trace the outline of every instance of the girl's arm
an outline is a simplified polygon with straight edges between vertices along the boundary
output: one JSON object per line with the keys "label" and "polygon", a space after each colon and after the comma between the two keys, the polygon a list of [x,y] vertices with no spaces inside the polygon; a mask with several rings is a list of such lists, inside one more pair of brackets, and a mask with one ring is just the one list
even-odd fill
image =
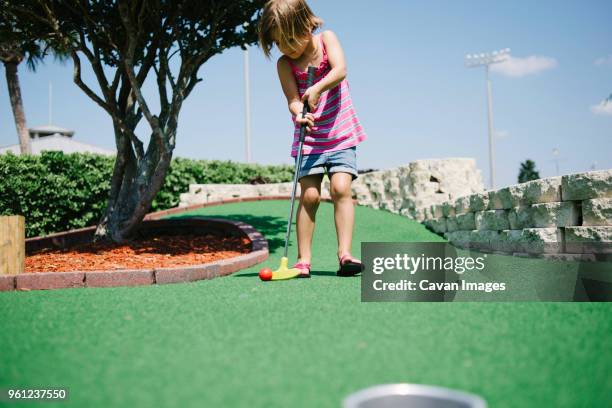
{"label": "girl's arm", "polygon": [[321,93],[334,87],[340,83],[346,76],[346,66],[343,51],[335,33],[330,30],[327,30],[322,33],[322,37],[328,56],[328,60],[331,68],[330,72],[315,85],[318,92]]}
{"label": "girl's arm", "polygon": [[328,59],[331,69],[327,75],[305,92],[302,99],[304,101],[307,99],[312,110],[316,109],[321,93],[334,87],[346,78],[346,66],[343,51],[335,34],[330,30],[326,30],[321,35],[328,55]]}
{"label": "girl's arm", "polygon": [[305,118],[301,118],[303,107],[303,103],[299,96],[297,85],[288,61],[287,61],[284,56],[279,58],[277,65],[277,70],[283,91],[287,99],[289,111],[295,118],[297,123],[301,124],[306,123],[308,132],[310,131],[310,127],[314,125],[314,118],[312,114],[308,113]]}

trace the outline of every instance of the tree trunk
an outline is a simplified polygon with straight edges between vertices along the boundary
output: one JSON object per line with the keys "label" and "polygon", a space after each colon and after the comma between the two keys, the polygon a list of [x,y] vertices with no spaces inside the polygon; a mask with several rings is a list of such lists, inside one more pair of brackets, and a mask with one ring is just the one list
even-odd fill
{"label": "tree trunk", "polygon": [[94,242],[106,242],[125,243],[131,241],[141,222],[150,209],[153,200],[161,188],[172,159],[172,150],[167,151],[163,143],[160,151],[159,145],[155,143],[153,135],[143,158],[139,161],[136,156],[128,137],[116,126],[115,128],[118,151],[112,177],[108,203],[105,213],[98,224],[94,238]]}
{"label": "tree trunk", "polygon": [[14,118],[19,140],[21,154],[31,154],[31,150],[30,137],[26,122],[21,95],[18,73],[18,62],[12,61],[4,61],[8,91],[9,91],[10,101],[13,112]]}

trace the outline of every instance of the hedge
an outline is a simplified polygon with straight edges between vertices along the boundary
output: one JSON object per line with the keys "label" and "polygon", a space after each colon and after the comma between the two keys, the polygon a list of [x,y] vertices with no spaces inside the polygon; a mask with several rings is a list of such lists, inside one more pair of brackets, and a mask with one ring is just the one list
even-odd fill
{"label": "hedge", "polygon": [[[57,232],[94,225],[98,223],[106,207],[115,157],[89,153],[76,153],[66,154],[60,151],[44,151],[39,155],[16,155],[10,152],[0,155],[0,215],[23,215],[26,219],[26,237],[42,236]],[[172,208],[178,206],[180,194],[187,192],[190,184],[224,183],[233,184],[250,184],[285,182],[292,180],[294,168],[288,165],[266,165],[248,164],[216,160],[194,160],[182,158],[173,158],[163,186],[152,203],[151,212]]]}

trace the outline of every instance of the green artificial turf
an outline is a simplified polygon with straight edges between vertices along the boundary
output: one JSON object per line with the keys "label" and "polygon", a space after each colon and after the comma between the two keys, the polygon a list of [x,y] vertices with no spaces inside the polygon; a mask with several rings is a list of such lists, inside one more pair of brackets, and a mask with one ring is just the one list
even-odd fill
{"label": "green artificial turf", "polygon": [[[70,401],[56,406],[203,407],[339,407],[342,399],[354,391],[377,384],[403,382],[443,386],[480,394],[491,407],[549,407],[605,406],[612,392],[611,359],[612,308],[609,303],[360,303],[360,277],[338,279],[332,203],[320,203],[314,240],[313,279],[262,283],[256,273],[263,265],[275,269],[282,254],[289,200],[240,203],[211,207],[194,212],[205,216],[226,217],[250,223],[269,239],[271,255],[266,262],[231,276],[192,283],[129,288],[85,289],[0,293],[0,388],[19,386],[61,386],[70,388]],[[353,252],[359,258],[361,241],[437,241],[441,238],[402,216],[357,206]],[[295,261],[295,243],[290,247],[290,261]]]}

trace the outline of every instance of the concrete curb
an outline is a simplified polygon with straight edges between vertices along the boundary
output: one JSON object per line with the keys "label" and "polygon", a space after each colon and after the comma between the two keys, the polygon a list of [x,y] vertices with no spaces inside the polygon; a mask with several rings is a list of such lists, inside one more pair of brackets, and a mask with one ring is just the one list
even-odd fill
{"label": "concrete curb", "polygon": [[73,288],[84,287],[85,276],[85,272],[44,272],[40,273],[27,273],[15,275],[16,286],[15,286],[16,290],[30,290],[53,289]]}
{"label": "concrete curb", "polygon": [[7,276],[0,276],[0,291],[11,291],[15,290],[15,276],[13,275],[9,275]]}

